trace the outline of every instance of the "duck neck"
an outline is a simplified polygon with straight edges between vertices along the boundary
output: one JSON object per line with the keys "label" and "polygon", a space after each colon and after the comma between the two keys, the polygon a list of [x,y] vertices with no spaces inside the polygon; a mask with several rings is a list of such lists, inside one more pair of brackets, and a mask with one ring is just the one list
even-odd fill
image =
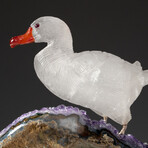
{"label": "duck neck", "polygon": [[72,38],[71,33],[63,33],[63,34],[58,36],[58,38],[56,35],[56,39],[53,40],[49,43],[47,43],[47,47],[50,51],[51,52],[56,54],[57,53],[61,53],[65,54],[63,53],[67,54],[75,52],[73,50]]}

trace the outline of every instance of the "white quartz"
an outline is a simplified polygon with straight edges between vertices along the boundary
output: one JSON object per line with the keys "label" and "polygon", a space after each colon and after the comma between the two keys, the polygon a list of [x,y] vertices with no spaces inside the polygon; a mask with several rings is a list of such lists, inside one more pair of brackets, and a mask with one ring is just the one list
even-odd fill
{"label": "white quartz", "polygon": [[[98,114],[102,116],[107,116],[118,123],[122,125],[128,123],[131,119],[130,107],[139,95],[142,89],[148,82],[148,71],[143,71],[139,61],[132,64],[128,62],[123,60],[119,57],[112,54],[100,51],[86,51],[78,53],[74,53],[73,50],[72,39],[70,31],[67,25],[61,20],[57,18],[53,17],[41,17],[33,22],[31,26],[33,29],[33,35],[35,39],[35,42],[47,42],[47,46],[36,55],[34,61],[34,65],[37,75],[43,84],[53,93],[57,96],[72,103],[77,104],[89,108]],[[35,29],[35,23],[39,23],[39,27]]]}

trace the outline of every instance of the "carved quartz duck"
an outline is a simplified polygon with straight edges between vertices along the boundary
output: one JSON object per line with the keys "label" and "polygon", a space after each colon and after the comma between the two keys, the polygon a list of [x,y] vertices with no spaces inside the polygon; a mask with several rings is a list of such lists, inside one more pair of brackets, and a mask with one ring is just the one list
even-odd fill
{"label": "carved quartz duck", "polygon": [[119,134],[124,134],[128,123],[131,119],[130,107],[139,95],[143,87],[148,84],[148,70],[143,71],[139,61],[132,64],[124,60],[119,57],[112,54],[100,51],[85,51],[77,53],[73,50],[72,38],[71,33],[67,25],[63,21],[58,18],[54,17],[47,16],[45,17],[41,17],[37,19],[32,23],[27,32],[23,35],[18,36],[14,37],[10,40],[10,45],[12,48],[17,45],[29,43],[34,42],[44,42],[48,45],[43,49],[35,56],[34,61],[34,67],[37,75],[41,81],[47,88],[51,92],[62,99],[70,102],[76,104],[89,108],[104,118],[106,122],[108,117],[123,126]]}

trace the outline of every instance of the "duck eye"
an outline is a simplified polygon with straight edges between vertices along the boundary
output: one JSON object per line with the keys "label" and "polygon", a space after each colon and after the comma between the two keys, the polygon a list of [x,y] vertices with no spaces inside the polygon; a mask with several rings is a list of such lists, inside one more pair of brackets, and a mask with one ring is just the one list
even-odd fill
{"label": "duck eye", "polygon": [[40,26],[38,22],[36,25],[35,23],[35,28],[38,28]]}

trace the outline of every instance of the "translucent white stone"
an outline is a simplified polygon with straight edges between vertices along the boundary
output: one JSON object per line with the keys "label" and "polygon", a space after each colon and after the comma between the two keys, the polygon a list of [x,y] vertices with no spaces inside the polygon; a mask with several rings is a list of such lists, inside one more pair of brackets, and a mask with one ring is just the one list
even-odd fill
{"label": "translucent white stone", "polygon": [[[143,71],[140,63],[136,62],[132,64],[123,60],[119,57],[106,52],[98,51],[86,51],[78,53],[74,53],[72,45],[72,39],[70,31],[67,25],[61,20],[57,18],[51,17],[41,17],[33,22],[31,26],[33,29],[33,35],[35,39],[35,42],[46,42],[49,44],[35,56],[34,63],[35,70],[39,78],[44,85],[54,94],[62,99],[91,109],[98,114],[102,116],[107,116],[121,125],[126,124],[130,121],[131,118],[130,107],[137,98],[141,91],[143,86],[147,85],[148,81],[148,71]],[[36,28],[34,27],[36,23],[40,23],[40,27]]]}

